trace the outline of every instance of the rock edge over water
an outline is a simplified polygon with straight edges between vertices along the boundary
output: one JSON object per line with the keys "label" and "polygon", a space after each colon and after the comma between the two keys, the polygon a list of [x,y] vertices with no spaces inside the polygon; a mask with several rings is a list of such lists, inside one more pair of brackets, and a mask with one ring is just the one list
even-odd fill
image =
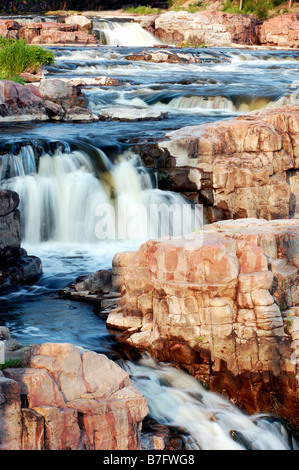
{"label": "rock edge over water", "polygon": [[142,245],[137,252],[117,253],[113,261],[113,287],[121,292],[119,307],[111,311],[107,320],[107,328],[123,330],[122,340],[142,351],[148,351],[156,360],[179,365],[183,369],[207,384],[210,390],[223,393],[250,413],[271,412],[287,419],[295,426],[299,426],[299,377],[298,373],[299,309],[298,292],[299,222],[295,220],[268,221],[252,219],[216,223],[203,227],[202,232],[180,239],[151,240]]}
{"label": "rock edge over water", "polygon": [[140,446],[140,434],[142,421],[148,412],[146,400],[135,387],[131,386],[128,374],[106,356],[65,343],[45,343],[39,346],[32,345],[24,351],[22,366],[17,368],[5,368],[0,375],[0,390],[1,394],[0,415],[1,426],[0,433],[0,450],[138,450]]}

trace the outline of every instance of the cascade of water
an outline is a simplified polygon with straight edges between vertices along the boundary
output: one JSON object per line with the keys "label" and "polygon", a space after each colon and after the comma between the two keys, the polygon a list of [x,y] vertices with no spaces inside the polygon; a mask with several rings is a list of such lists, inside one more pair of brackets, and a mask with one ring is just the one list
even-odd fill
{"label": "cascade of water", "polygon": [[161,42],[148,32],[143,29],[139,24],[132,21],[120,22],[116,22],[105,20],[98,20],[93,22],[93,31],[98,38],[101,44],[112,46],[126,46],[139,47],[152,46]]}
{"label": "cascade of water", "polygon": [[222,396],[207,390],[194,378],[186,373],[165,365],[157,364],[150,358],[145,357],[138,363],[129,362],[124,365],[132,380],[147,399],[150,416],[164,425],[184,429],[187,438],[185,444],[188,450],[281,450],[298,449],[296,442],[289,429],[279,420],[267,415],[258,415],[248,416]]}
{"label": "cascade of water", "polygon": [[58,146],[53,154],[44,151],[38,160],[38,165],[36,169],[35,156],[32,146],[25,146],[16,155],[7,154],[2,157],[2,176],[1,187],[16,191],[20,197],[20,209],[22,216],[22,231],[24,242],[34,244],[49,240],[72,243],[78,242],[93,243],[100,239],[138,239],[142,240],[164,236],[188,234],[201,224],[201,214],[195,210],[178,194],[162,191],[154,187],[153,177],[142,167],[138,172],[136,156],[128,153],[117,164],[111,165],[103,151],[91,146],[77,143],[77,149]]}

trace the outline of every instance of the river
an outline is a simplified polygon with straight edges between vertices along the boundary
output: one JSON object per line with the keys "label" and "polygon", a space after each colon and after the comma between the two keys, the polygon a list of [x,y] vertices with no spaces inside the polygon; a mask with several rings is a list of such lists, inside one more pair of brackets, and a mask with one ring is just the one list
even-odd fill
{"label": "river", "polygon": [[[174,129],[238,116],[252,110],[285,103],[297,102],[299,51],[238,49],[185,49],[185,53],[198,55],[200,63],[178,64],[127,61],[126,56],[152,47],[157,41],[133,23],[94,22],[94,26],[104,45],[97,47],[69,47],[53,48],[56,56],[55,65],[48,68],[48,77],[85,77],[106,76],[121,79],[124,85],[116,87],[88,87],[84,90],[90,107],[96,115],[104,108],[155,109],[168,113],[168,118],[159,121],[72,123],[13,123],[0,125],[2,155],[1,186],[16,190],[21,196],[22,245],[29,253],[41,257],[44,273],[35,285],[22,287],[1,297],[0,325],[9,326],[12,336],[24,344],[51,342],[69,342],[117,358],[115,338],[109,334],[97,306],[82,302],[75,302],[59,297],[58,292],[80,275],[92,273],[100,269],[110,269],[114,254],[119,251],[137,249],[143,239],[125,236],[108,237],[100,236],[96,229],[97,222],[96,209],[102,203],[119,208],[120,197],[128,208],[133,204],[148,208],[152,203],[186,205],[179,195],[157,189],[155,174],[143,168],[131,149],[132,140],[157,138]],[[296,444],[280,421],[268,416],[249,417],[223,398],[205,390],[189,376],[145,358],[140,364],[128,361],[124,365],[148,400],[151,416],[159,422],[186,430],[186,449],[296,449]],[[183,223],[185,231],[189,233],[197,222]],[[150,223],[151,235],[156,236],[160,226]],[[37,152],[40,157],[37,169],[35,156]],[[191,205],[186,214],[194,214]]]}

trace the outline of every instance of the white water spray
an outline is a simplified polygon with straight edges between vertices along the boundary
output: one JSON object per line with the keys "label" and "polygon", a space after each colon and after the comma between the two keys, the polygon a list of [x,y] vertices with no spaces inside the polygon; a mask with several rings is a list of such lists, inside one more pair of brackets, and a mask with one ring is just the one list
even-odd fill
{"label": "white water spray", "polygon": [[169,366],[155,363],[153,359],[144,357],[138,364],[128,362],[125,367],[137,387],[147,399],[150,416],[163,425],[185,429],[185,446],[189,450],[289,450],[292,446],[297,450],[297,445],[283,424],[278,420],[271,419],[271,416],[263,415],[248,416],[227,400],[220,395],[206,390],[196,379],[185,373]]}
{"label": "white water spray", "polygon": [[110,46],[144,47],[148,46],[152,46],[156,44],[160,44],[160,41],[151,34],[142,28],[139,24],[132,21],[122,22],[114,22],[106,20],[102,20],[94,22],[93,30],[101,43]]}
{"label": "white water spray", "polygon": [[[158,238],[162,236],[178,236],[190,233],[202,223],[200,214],[178,194],[155,189],[149,174],[144,168],[139,172],[134,163],[133,155],[129,153],[124,159],[115,165],[110,164],[105,154],[99,149],[92,148],[93,156],[81,150],[65,151],[58,149],[51,155],[45,152],[39,157],[37,169],[33,149],[29,145],[27,151],[22,150],[16,155],[9,154],[2,156],[2,176],[1,187],[16,191],[20,197],[20,208],[22,223],[23,241],[27,244],[38,244],[44,241],[54,241],[66,243],[95,243],[106,239],[137,240],[144,241],[149,238]],[[100,164],[101,170],[97,169]]]}

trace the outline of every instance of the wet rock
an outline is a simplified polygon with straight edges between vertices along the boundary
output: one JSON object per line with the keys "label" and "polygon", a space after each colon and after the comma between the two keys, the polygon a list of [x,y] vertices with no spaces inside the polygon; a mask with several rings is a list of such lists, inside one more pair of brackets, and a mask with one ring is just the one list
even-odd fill
{"label": "wet rock", "polygon": [[107,293],[111,291],[112,284],[112,275],[110,270],[100,270],[89,276],[87,276],[82,279],[78,279],[75,285],[75,289],[77,292],[84,291],[88,291],[92,294],[98,294]]}
{"label": "wet rock", "polygon": [[84,122],[90,122],[97,121],[98,117],[92,113],[92,111],[86,108],[83,108],[79,106],[74,106],[69,109],[66,112],[63,118],[64,121],[69,122],[77,122],[75,121]]}
{"label": "wet rock", "polygon": [[206,57],[194,54],[180,53],[175,53],[171,51],[167,50],[162,50],[158,51],[146,51],[139,54],[132,54],[125,57],[126,60],[137,61],[141,61],[161,63],[165,62],[170,63],[198,63],[210,61],[217,61],[217,58],[213,59],[214,58],[207,59]]}
{"label": "wet rock", "polygon": [[16,210],[19,204],[20,200],[19,195],[15,192],[13,191],[0,189],[0,202],[1,200],[0,209],[0,217],[3,217]]}
{"label": "wet rock", "polygon": [[156,110],[150,109],[141,109],[119,108],[107,108],[109,109],[104,109],[100,111],[99,118],[100,120],[123,121],[127,122],[140,121],[154,120],[155,121],[168,118],[168,113]]}
{"label": "wet rock", "polygon": [[75,86],[83,87],[90,86],[120,86],[124,84],[121,80],[114,78],[102,76],[98,77],[91,77],[73,78],[69,79],[69,83]]}
{"label": "wet rock", "polygon": [[19,200],[18,194],[12,191],[6,190],[1,190],[0,193],[0,291],[12,288],[20,284],[34,281],[41,275],[42,267],[40,259],[34,256],[28,256],[26,251],[21,248],[20,221],[20,216],[18,208]]}

